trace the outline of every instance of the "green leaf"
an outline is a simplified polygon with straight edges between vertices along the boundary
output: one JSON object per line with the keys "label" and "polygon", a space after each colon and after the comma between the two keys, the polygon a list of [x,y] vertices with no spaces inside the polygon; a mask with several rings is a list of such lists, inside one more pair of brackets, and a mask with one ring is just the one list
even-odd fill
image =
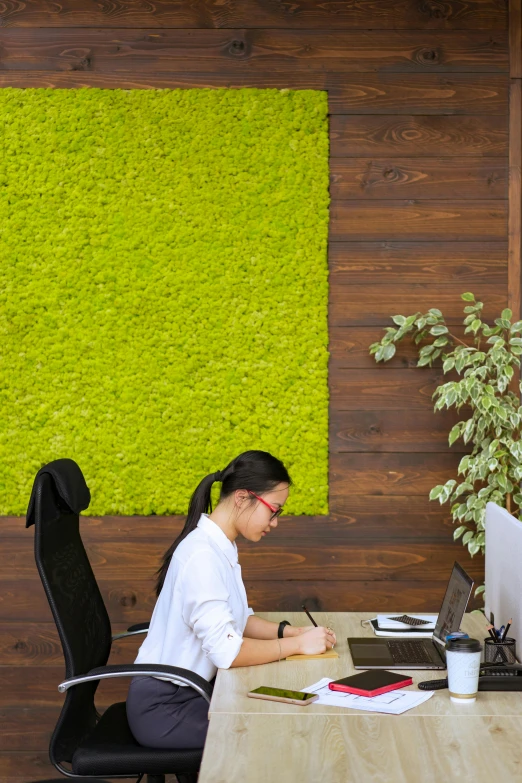
{"label": "green leaf", "polygon": [[449,357],[444,361],[443,366],[443,372],[446,373],[453,369],[455,365],[455,360],[453,357]]}
{"label": "green leaf", "polygon": [[430,308],[428,312],[434,316],[441,318],[442,317],[442,313],[439,309],[435,308]]}
{"label": "green leaf", "polygon": [[437,336],[448,333],[448,329],[445,325],[441,324],[437,324],[439,325],[435,325],[430,329],[430,333],[435,336]]}
{"label": "green leaf", "polygon": [[466,293],[461,294],[461,299],[465,301],[475,301],[475,298],[473,293],[469,292],[464,292]]}
{"label": "green leaf", "polygon": [[462,541],[463,544],[465,545],[472,539],[474,535],[474,531],[472,531],[468,530],[464,535]]}
{"label": "green leaf", "polygon": [[396,346],[393,344],[389,344],[384,347],[383,354],[383,360],[386,361],[390,360],[395,354],[396,352]]}
{"label": "green leaf", "polygon": [[512,317],[512,310],[508,308],[507,308],[502,311],[501,315],[501,319],[506,320],[510,320]]}
{"label": "green leaf", "polygon": [[480,327],[482,323],[480,319],[475,319],[471,324],[470,329],[475,333],[477,332]]}
{"label": "green leaf", "polygon": [[446,395],[445,396],[445,403],[447,408],[451,407],[455,402],[457,399],[457,393],[455,389],[450,389]]}
{"label": "green leaf", "polygon": [[474,592],[474,596],[477,597],[485,592],[485,585],[481,585],[477,587]]}
{"label": "green leaf", "polygon": [[467,532],[467,527],[465,526],[458,526],[454,532],[453,536],[454,540],[457,540],[466,530]]}
{"label": "green leaf", "polygon": [[460,427],[457,423],[451,430],[448,439],[450,447],[457,440],[460,435]]}
{"label": "green leaf", "polygon": [[488,410],[491,406],[493,401],[492,398],[487,395],[485,395],[481,398],[480,403],[485,410]]}
{"label": "green leaf", "polygon": [[392,316],[392,318],[393,322],[399,326],[403,326],[404,325],[406,321],[406,317],[402,315],[394,315],[396,316]]}
{"label": "green leaf", "polygon": [[522,320],[518,320],[520,321],[517,321],[511,325],[511,332],[521,332],[522,330]]}
{"label": "green leaf", "polygon": [[431,500],[435,500],[439,498],[442,493],[444,489],[444,485],[438,485],[432,489],[429,494],[429,499]]}

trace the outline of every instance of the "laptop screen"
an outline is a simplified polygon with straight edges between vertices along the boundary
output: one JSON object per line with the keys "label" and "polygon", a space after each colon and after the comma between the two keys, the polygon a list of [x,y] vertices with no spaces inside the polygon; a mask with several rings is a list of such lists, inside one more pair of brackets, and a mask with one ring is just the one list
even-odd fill
{"label": "laptop screen", "polygon": [[434,632],[434,641],[445,644],[447,635],[459,630],[470,596],[473,585],[473,581],[459,564],[455,562],[453,569],[437,620]]}

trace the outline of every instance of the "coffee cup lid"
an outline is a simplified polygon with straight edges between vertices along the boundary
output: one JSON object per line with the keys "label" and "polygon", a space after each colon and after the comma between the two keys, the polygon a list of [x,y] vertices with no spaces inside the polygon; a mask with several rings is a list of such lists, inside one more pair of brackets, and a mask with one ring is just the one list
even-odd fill
{"label": "coffee cup lid", "polygon": [[447,651],[469,653],[481,652],[483,648],[479,640],[470,638],[459,638],[448,640],[445,647]]}

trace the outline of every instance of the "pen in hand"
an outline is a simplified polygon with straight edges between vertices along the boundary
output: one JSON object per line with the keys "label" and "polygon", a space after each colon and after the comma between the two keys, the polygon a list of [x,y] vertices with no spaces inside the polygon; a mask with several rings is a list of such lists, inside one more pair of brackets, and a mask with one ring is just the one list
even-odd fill
{"label": "pen in hand", "polygon": [[306,606],[302,604],[302,608],[305,612],[312,623],[315,627],[318,627],[317,624],[311,615],[306,608]]}
{"label": "pen in hand", "polygon": [[[302,605],[302,608],[305,612],[312,623],[315,627],[318,627],[317,624],[307,609],[305,605]],[[336,645],[332,645],[332,650],[335,646]],[[331,631],[333,630],[331,629],[326,629]]]}

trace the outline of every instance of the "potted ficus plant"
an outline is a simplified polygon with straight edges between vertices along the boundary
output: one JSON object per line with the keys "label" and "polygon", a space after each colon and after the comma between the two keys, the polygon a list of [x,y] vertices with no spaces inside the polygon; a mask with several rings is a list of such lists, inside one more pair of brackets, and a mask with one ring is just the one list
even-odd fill
{"label": "potted ficus plant", "polygon": [[[522,476],[522,408],[520,404],[521,384],[517,381],[522,351],[522,320],[512,322],[512,311],[506,308],[491,326],[482,319],[483,302],[477,302],[471,292],[460,295],[467,304],[464,308],[464,340],[452,333],[439,309],[433,308],[426,313],[419,312],[408,316],[398,315],[391,317],[396,327],[388,327],[381,341],[369,346],[377,362],[390,360],[396,352],[396,344],[409,335],[419,347],[418,367],[432,366],[436,359],[441,359],[443,372],[452,374],[454,378],[436,388],[434,410],[454,408],[466,414],[451,430],[448,438],[450,446],[460,438],[470,446],[470,452],[460,460],[457,478],[435,487],[430,492],[429,499],[451,504],[451,514],[455,524],[454,539],[460,539],[472,556],[484,552],[485,537],[484,522],[486,502],[493,501],[522,520],[522,493],[520,487]],[[481,587],[475,592],[480,593],[485,588]]]}

